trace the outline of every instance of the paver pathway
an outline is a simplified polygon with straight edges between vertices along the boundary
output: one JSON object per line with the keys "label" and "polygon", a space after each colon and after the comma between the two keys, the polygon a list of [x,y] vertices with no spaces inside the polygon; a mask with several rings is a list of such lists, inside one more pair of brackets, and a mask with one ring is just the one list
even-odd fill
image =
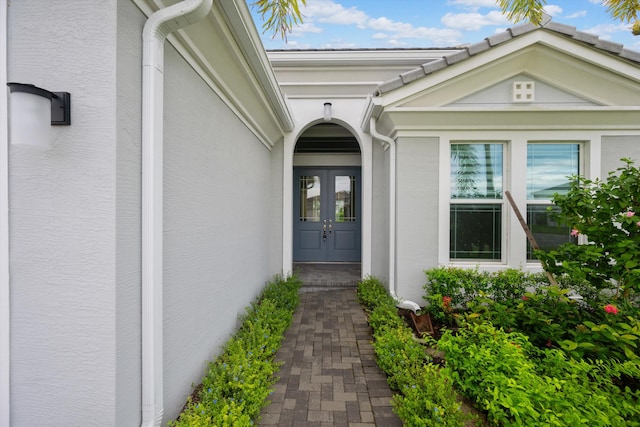
{"label": "paver pathway", "polygon": [[354,288],[345,289],[308,290],[303,288],[300,295],[300,304],[293,316],[293,321],[275,358],[282,363],[279,373],[280,379],[270,397],[271,403],[263,409],[259,426],[284,426],[317,427],[340,426],[349,427],[382,426],[387,427],[402,426],[401,420],[392,412],[390,400],[392,395],[383,372],[377,367],[371,342],[372,338],[363,310],[357,301]]}

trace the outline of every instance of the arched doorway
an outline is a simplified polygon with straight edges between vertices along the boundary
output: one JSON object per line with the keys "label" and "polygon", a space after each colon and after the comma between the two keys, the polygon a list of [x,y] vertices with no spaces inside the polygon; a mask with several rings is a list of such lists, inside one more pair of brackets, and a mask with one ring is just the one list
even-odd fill
{"label": "arched doorway", "polygon": [[319,123],[307,129],[298,139],[295,146],[293,164],[293,263],[349,263],[360,264],[362,255],[362,201],[361,156],[360,147],[355,137],[346,128],[334,123]]}

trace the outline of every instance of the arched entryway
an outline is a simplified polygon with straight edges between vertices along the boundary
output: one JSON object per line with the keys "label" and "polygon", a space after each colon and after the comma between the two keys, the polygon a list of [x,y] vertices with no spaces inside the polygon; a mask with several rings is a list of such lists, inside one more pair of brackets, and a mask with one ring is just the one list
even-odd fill
{"label": "arched entryway", "polygon": [[293,161],[293,175],[292,250],[294,266],[303,263],[314,263],[357,264],[358,270],[362,257],[362,193],[361,152],[359,142],[346,128],[334,123],[321,123],[313,126],[300,135],[295,146]]}

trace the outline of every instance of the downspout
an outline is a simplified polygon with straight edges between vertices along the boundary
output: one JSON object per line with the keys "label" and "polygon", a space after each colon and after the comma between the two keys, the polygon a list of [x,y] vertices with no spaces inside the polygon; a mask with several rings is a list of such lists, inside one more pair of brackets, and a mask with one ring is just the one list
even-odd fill
{"label": "downspout", "polygon": [[170,33],[202,19],[210,12],[213,0],[184,0],[176,4],[157,11],[148,18],[143,30],[142,98],[142,242],[142,295],[142,423],[143,427],[160,426],[164,415],[163,398],[163,216],[163,93],[164,42]]}
{"label": "downspout", "polygon": [[7,0],[0,0],[0,34],[2,35],[0,45],[0,85],[3,89],[0,93],[0,427],[10,427],[10,421],[10,291],[9,258],[9,181],[8,136],[8,99],[6,87],[7,79],[7,46],[8,34],[7,17],[8,9]]}
{"label": "downspout", "polygon": [[376,118],[370,117],[370,133],[373,138],[381,142],[385,147],[389,149],[389,292],[394,299],[398,300],[395,277],[396,257],[396,142],[391,138],[377,132],[376,125]]}

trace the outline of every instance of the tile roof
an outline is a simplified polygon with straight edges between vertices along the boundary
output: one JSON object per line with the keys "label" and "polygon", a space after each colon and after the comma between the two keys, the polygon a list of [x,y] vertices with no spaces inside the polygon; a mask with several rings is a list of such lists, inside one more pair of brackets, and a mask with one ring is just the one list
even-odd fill
{"label": "tile roof", "polygon": [[481,42],[466,46],[457,52],[424,64],[420,67],[407,71],[392,79],[382,83],[378,86],[377,95],[386,93],[403,86],[413,81],[454,64],[503,43],[525,34],[538,30],[546,30],[561,34],[599,49],[633,62],[640,63],[640,52],[624,48],[622,44],[601,39],[596,35],[579,31],[575,27],[551,21],[550,17],[546,16],[541,25],[537,26],[530,23],[518,25],[486,38]]}

